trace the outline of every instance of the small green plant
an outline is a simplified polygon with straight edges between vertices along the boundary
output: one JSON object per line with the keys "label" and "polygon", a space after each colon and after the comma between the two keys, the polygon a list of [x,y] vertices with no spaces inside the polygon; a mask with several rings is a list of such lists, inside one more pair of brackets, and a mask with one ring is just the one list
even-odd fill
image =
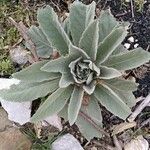
{"label": "small green plant", "polygon": [[[21,80],[20,84],[11,86],[11,88],[7,90],[1,90],[0,94],[3,99],[16,102],[32,101],[40,97],[49,96],[33,116],[30,120],[34,122],[41,120],[50,115],[57,114],[69,121],[70,125],[76,123],[83,135],[89,140],[94,137],[101,137],[100,127],[102,126],[102,120],[101,109],[98,103],[100,103],[108,109],[113,114],[123,119],[127,118],[131,112],[130,108],[135,104],[135,99],[132,93],[136,88],[136,83],[123,79],[122,74],[126,70],[135,68],[149,61],[150,57],[149,53],[139,48],[129,51],[125,50],[121,43],[127,35],[128,23],[119,22],[111,15],[110,10],[102,11],[100,17],[95,17],[95,2],[93,2],[89,5],[85,5],[80,2],[74,2],[71,6],[69,16],[64,22],[60,23],[56,14],[53,9],[49,6],[38,10],[37,17],[39,23],[39,27],[32,26],[29,30],[29,34],[33,42],[35,43],[38,57],[43,60],[38,62],[37,62],[19,72],[12,75],[15,78]],[[43,58],[50,58],[50,55],[54,50],[60,52],[60,58],[49,60]]]}
{"label": "small green plant", "polygon": [[10,75],[14,72],[14,68],[12,63],[9,58],[8,58],[4,55],[0,55],[0,76]]}
{"label": "small green plant", "polygon": [[144,7],[145,0],[135,0],[135,4],[138,10],[138,11],[142,11],[143,9],[143,5]]}
{"label": "small green plant", "polygon": [[47,137],[43,136],[41,138],[37,137],[36,133],[29,128],[21,128],[22,133],[24,133],[32,143],[31,150],[50,150],[51,148],[52,143],[60,136],[62,136],[64,134],[64,130],[63,130],[60,132],[59,133],[57,132],[50,133]]}

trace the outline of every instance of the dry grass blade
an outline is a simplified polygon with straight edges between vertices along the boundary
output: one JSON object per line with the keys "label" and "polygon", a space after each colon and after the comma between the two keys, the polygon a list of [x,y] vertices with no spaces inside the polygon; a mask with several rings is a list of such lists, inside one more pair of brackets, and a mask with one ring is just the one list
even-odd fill
{"label": "dry grass blade", "polygon": [[35,45],[34,44],[31,40],[29,36],[28,37],[27,32],[28,28],[24,25],[22,21],[21,20],[18,24],[13,18],[9,17],[10,22],[17,28],[21,35],[24,39],[30,46],[32,50],[33,51],[31,51],[34,57],[34,60],[37,61],[38,61],[38,57],[36,51]]}
{"label": "dry grass blade", "polygon": [[148,105],[150,102],[150,93],[141,103],[129,117],[128,120],[129,122],[133,122],[135,119],[141,112],[147,105],[148,107]]}
{"label": "dry grass blade", "polygon": [[129,122],[125,122],[115,126],[113,130],[112,135],[115,135],[119,133],[123,132],[123,131],[136,126],[136,122],[132,121],[134,122],[127,123]]}

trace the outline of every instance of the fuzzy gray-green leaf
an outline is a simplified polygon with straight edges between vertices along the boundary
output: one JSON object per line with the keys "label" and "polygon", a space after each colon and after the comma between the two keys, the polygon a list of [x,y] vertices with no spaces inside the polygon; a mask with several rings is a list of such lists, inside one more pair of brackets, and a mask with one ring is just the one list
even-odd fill
{"label": "fuzzy gray-green leaf", "polygon": [[98,125],[102,125],[102,116],[100,107],[97,100],[94,96],[95,95],[91,95],[89,101],[88,105],[84,105],[81,107],[81,111],[85,113],[90,117],[91,117],[91,119],[95,121]]}
{"label": "fuzzy gray-green leaf", "polygon": [[59,82],[59,86],[60,88],[64,88],[68,86],[69,86],[69,85],[74,83],[74,80],[71,73],[69,72],[65,73],[62,73],[62,74],[61,78]]}
{"label": "fuzzy gray-green leaf", "polygon": [[126,28],[124,26],[120,26],[116,28],[105,38],[105,40],[101,43],[100,44],[97,51],[97,56],[96,60],[97,64],[101,64],[103,62],[108,59],[108,58],[112,53],[121,43],[123,41],[127,34]]}
{"label": "fuzzy gray-green leaf", "polygon": [[115,55],[128,52],[128,50],[121,44],[113,51],[112,55]]}
{"label": "fuzzy gray-green leaf", "polygon": [[119,23],[120,22],[117,22],[115,18],[111,13],[109,9],[107,10],[103,10],[102,9],[101,14],[99,18],[99,43],[103,41],[111,32]]}
{"label": "fuzzy gray-green leaf", "polygon": [[126,119],[129,115],[131,112],[130,108],[125,104],[123,100],[121,100],[119,96],[112,90],[107,86],[103,84],[104,85],[98,85],[95,90],[94,94],[97,99],[102,105],[106,107],[106,109],[107,109],[112,113],[117,116],[123,119]]}
{"label": "fuzzy gray-green leaf", "polygon": [[81,109],[82,113],[83,113],[89,117],[97,124],[97,128],[96,128],[86,119],[80,114],[79,115],[77,119],[76,123],[78,126],[81,132],[84,136],[86,139],[90,141],[92,138],[97,137],[101,138],[102,137],[102,133],[98,130],[99,125],[101,128],[102,124],[102,117],[100,108],[96,99],[93,95],[89,102],[89,105],[87,106],[82,106]]}
{"label": "fuzzy gray-green leaf", "polygon": [[118,70],[127,70],[132,69],[138,67],[143,64],[149,61],[150,59],[150,53],[145,51],[141,48],[137,48],[137,49],[124,53],[123,53],[109,57],[109,59],[104,62],[103,65],[114,68]]}
{"label": "fuzzy gray-green leaf", "polygon": [[137,90],[137,88],[138,84],[132,81],[123,79],[122,79],[117,78],[113,79],[105,81],[107,84],[108,85],[114,86],[116,88],[121,91],[133,91]]}
{"label": "fuzzy gray-green leaf", "polygon": [[15,85],[9,89],[7,90],[0,90],[0,94],[1,98],[5,99],[4,100],[17,102],[32,101],[38,98],[43,97],[52,92],[56,90],[58,87],[59,80],[57,79],[54,80],[45,82],[44,82],[28,84],[24,84],[20,83],[20,85]]}
{"label": "fuzzy gray-green leaf", "polygon": [[73,125],[75,122],[77,118],[79,111],[81,107],[82,102],[84,93],[84,91],[81,87],[75,86],[72,94],[70,100],[68,108],[68,118],[70,125]]}
{"label": "fuzzy gray-green leaf", "polygon": [[137,84],[135,82],[127,80],[116,78],[117,79],[105,80],[105,84],[109,87],[124,101],[129,107],[133,107],[136,103],[136,100],[132,92],[133,90],[134,92],[137,88]]}
{"label": "fuzzy gray-green leaf", "polygon": [[47,63],[42,67],[41,68],[42,71],[51,72],[59,72],[64,73],[62,72],[67,72],[69,67],[68,67],[72,59],[72,57],[67,57],[69,56],[63,57],[64,56],[60,57],[57,59],[52,60]]}
{"label": "fuzzy gray-green leaf", "polygon": [[76,55],[76,57],[81,57],[90,59],[89,55],[82,49],[75,46],[71,44],[70,43],[69,50],[69,54],[72,55]]}
{"label": "fuzzy gray-green leaf", "polygon": [[98,26],[98,22],[97,20],[93,22],[86,28],[86,29],[83,33],[79,42],[79,47],[85,51],[92,60],[95,60],[96,58],[97,51],[98,41],[99,36],[98,32],[99,30]]}
{"label": "fuzzy gray-green leaf", "polygon": [[71,6],[69,18],[70,22],[70,27],[71,33],[73,40],[74,44],[77,46],[79,45],[79,41],[81,37],[82,34],[86,28],[94,19],[95,13],[95,8],[96,4],[97,3],[93,2],[89,5],[86,5],[80,2],[74,2]]}
{"label": "fuzzy gray-green leaf", "polygon": [[71,42],[70,41],[68,37],[60,23],[59,24],[58,18],[56,14],[53,9],[49,6],[44,7],[46,8],[42,8],[38,10],[38,12],[37,16],[40,27],[53,47],[57,49],[60,53],[64,55],[67,54],[68,50],[68,47]]}
{"label": "fuzzy gray-green leaf", "polygon": [[51,80],[59,77],[61,75],[57,73],[51,73],[45,72],[40,70],[40,68],[48,62],[49,61],[39,61],[41,62],[37,62],[24,69],[19,72],[15,73],[12,75],[13,77],[18,79],[24,82],[40,82],[48,80]]}
{"label": "fuzzy gray-green leaf", "polygon": [[39,108],[31,119],[32,122],[34,122],[42,120],[47,117],[52,115],[56,114],[64,107],[71,95],[72,91],[73,88],[71,87],[67,87],[69,88],[60,88],[57,90],[46,99],[45,101]]}
{"label": "fuzzy gray-green leaf", "polygon": [[113,68],[111,68],[104,66],[100,66],[100,74],[99,78],[102,79],[110,79],[118,77],[122,75],[119,71]]}
{"label": "fuzzy gray-green leaf", "polygon": [[49,58],[53,51],[53,50],[50,43],[47,39],[46,37],[40,28],[35,26],[31,26],[29,30],[28,29],[28,33],[36,47],[36,51],[38,56],[44,58]]}

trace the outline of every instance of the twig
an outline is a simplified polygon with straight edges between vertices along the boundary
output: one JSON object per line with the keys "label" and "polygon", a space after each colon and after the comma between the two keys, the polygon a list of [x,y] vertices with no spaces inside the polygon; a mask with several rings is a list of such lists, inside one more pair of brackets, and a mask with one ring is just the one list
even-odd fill
{"label": "twig", "polygon": [[150,102],[150,94],[145,98],[146,99],[141,102],[141,103],[129,117],[128,120],[130,122],[134,121],[135,119],[141,112]]}
{"label": "twig", "polygon": [[30,45],[31,49],[31,51],[33,55],[35,61],[38,61],[38,57],[36,51],[35,45],[34,44],[31,40],[29,36],[27,34],[27,29],[28,31],[27,27],[22,23],[24,22],[18,22],[20,23],[15,22],[15,20],[13,18],[9,17],[9,19],[11,22],[18,30],[26,42]]}
{"label": "twig", "polygon": [[134,11],[133,0],[131,0],[131,6],[132,18],[136,17],[134,15]]}
{"label": "twig", "polygon": [[150,124],[150,118],[148,118],[148,119],[142,122],[141,125],[142,127],[146,125],[146,124]]}
{"label": "twig", "polygon": [[114,143],[117,150],[122,150],[122,147],[115,134],[113,137],[113,139]]}
{"label": "twig", "polygon": [[110,137],[110,135],[100,127],[90,118],[92,117],[90,117],[83,112],[81,110],[79,113],[80,117],[81,116],[90,123],[92,123],[90,124],[103,134],[108,137]]}
{"label": "twig", "polygon": [[147,52],[150,48],[150,45],[148,45],[146,49]]}
{"label": "twig", "polygon": [[111,145],[106,144],[102,144],[99,142],[95,140],[91,142],[93,142],[96,146],[102,147],[108,150],[116,150],[116,148],[111,146]]}

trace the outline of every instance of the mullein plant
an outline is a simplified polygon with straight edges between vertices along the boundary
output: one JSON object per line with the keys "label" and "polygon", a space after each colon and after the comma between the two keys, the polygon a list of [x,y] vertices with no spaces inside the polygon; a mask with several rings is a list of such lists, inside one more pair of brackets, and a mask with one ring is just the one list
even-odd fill
{"label": "mullein plant", "polygon": [[[102,119],[101,110],[99,103],[116,116],[125,120],[131,113],[131,107],[135,105],[135,99],[132,93],[137,88],[137,84],[135,82],[123,79],[122,75],[125,70],[129,70],[137,67],[149,61],[150,57],[150,54],[141,48],[137,48],[130,51],[126,50],[121,44],[127,35],[129,24],[124,22],[118,22],[112,15],[109,10],[101,11],[99,18],[95,14],[95,9],[96,5],[94,1],[89,5],[85,5],[80,2],[74,2],[71,6],[69,16],[62,22],[60,22],[54,10],[49,6],[47,6],[38,10],[37,16],[39,27],[33,26],[29,29],[28,34],[30,36],[36,47],[37,54],[41,61],[37,62],[22,70],[12,75],[12,77],[19,79],[21,81],[19,85],[14,85],[9,89],[0,91],[0,96],[4,99],[8,101],[20,102],[31,101],[42,97],[46,97],[46,99],[32,117],[30,121],[35,122],[42,120],[50,115],[57,114],[65,119],[69,121],[70,125],[76,124],[84,136],[89,140],[94,137],[100,137],[103,135],[99,132],[102,125]],[[54,51],[58,51],[61,56],[55,59],[51,59],[50,56]]]}

